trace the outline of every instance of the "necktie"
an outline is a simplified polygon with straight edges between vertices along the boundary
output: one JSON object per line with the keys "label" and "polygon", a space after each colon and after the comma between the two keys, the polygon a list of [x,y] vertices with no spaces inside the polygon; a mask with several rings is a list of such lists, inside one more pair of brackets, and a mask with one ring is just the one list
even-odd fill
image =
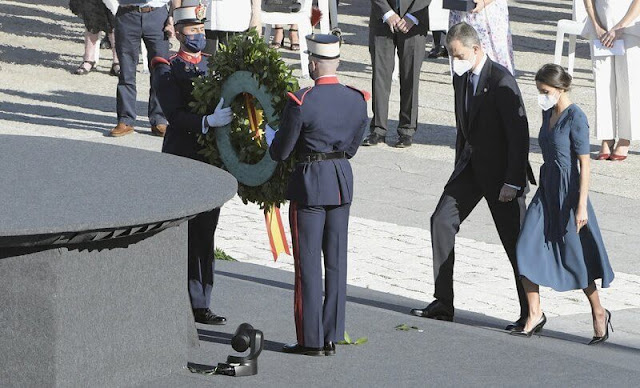
{"label": "necktie", "polygon": [[474,95],[474,80],[475,74],[471,72],[469,72],[469,73],[466,90],[466,106],[467,114],[470,112],[472,103],[472,98]]}
{"label": "necktie", "polygon": [[398,11],[399,13],[400,11],[400,4],[401,0],[396,0],[396,8]]}

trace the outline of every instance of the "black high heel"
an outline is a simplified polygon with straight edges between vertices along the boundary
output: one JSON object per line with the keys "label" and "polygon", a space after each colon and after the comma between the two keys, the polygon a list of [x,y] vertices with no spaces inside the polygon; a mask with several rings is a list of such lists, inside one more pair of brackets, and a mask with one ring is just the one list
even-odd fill
{"label": "black high heel", "polygon": [[[289,32],[289,36],[290,44],[289,49],[292,51],[296,51],[300,50],[299,40],[298,29],[290,29]],[[297,38],[298,42],[293,42],[292,36],[294,32],[298,36]]]}
{"label": "black high heel", "polygon": [[540,319],[533,329],[529,331],[525,331],[524,328],[520,329],[517,329],[510,332],[511,335],[527,337],[531,337],[534,333],[539,333],[542,329],[546,323],[547,321],[546,315],[543,313]]}
{"label": "black high heel", "polygon": [[590,342],[589,341],[588,345],[594,345],[605,342],[608,338],[609,336],[609,328],[611,328],[611,332],[613,332],[614,331],[611,323],[611,314],[609,311],[605,309],[606,314],[605,327],[605,332],[604,336],[600,337],[594,336]]}
{"label": "black high heel", "polygon": [[[274,34],[273,39],[271,44],[269,44],[269,48],[271,48],[277,50],[281,48],[284,44],[284,31],[283,27],[274,27],[273,30],[274,30]],[[283,32],[282,39],[279,41],[281,42],[275,41],[275,31],[277,31],[278,30],[282,30]]]}

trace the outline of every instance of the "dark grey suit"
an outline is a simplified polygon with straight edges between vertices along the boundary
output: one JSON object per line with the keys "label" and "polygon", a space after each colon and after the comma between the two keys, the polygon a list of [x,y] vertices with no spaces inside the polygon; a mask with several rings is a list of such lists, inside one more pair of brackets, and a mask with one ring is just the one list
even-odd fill
{"label": "dark grey suit", "polygon": [[[487,58],[480,75],[474,95],[467,100],[467,86],[469,73],[453,77],[457,134],[455,167],[431,219],[431,228],[435,285],[435,298],[453,312],[453,274],[455,237],[462,223],[483,197],[487,202],[499,235],[514,271],[522,318],[528,316],[528,303],[519,277],[516,258],[516,243],[525,209],[524,194],[527,182],[536,183],[528,161],[529,145],[528,123],[520,91],[514,78],[507,69]],[[505,183],[521,187],[516,199],[510,202],[498,202],[500,191]]]}
{"label": "dark grey suit", "polygon": [[[413,136],[417,127],[419,78],[421,66],[425,55],[426,36],[428,31],[428,6],[431,0],[371,0],[371,4],[369,46],[373,70],[372,84],[373,96],[373,118],[371,122],[371,131],[386,137],[387,127],[389,98],[395,61],[394,54],[397,47],[399,59],[400,81],[400,112],[398,130],[399,135]],[[415,17],[420,22],[407,33],[398,32],[392,33],[387,23],[383,22],[383,16],[390,10],[395,11],[402,18],[408,13]]]}

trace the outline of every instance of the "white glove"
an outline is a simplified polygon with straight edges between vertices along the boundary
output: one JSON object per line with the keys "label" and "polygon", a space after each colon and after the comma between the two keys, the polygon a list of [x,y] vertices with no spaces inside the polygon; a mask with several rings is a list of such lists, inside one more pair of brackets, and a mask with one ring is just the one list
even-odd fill
{"label": "white glove", "polygon": [[268,145],[270,146],[275,136],[276,132],[274,129],[273,129],[267,124],[265,128],[265,138]]}
{"label": "white glove", "polygon": [[[221,127],[227,125],[232,121],[233,117],[232,111],[230,107],[222,108],[225,99],[221,98],[219,102],[214,111],[214,113],[205,117],[208,127]],[[202,132],[206,134],[205,130]]]}

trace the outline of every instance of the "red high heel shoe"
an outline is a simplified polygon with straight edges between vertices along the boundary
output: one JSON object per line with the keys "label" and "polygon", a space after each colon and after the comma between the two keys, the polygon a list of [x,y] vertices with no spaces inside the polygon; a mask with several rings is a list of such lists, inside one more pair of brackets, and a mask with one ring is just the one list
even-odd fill
{"label": "red high heel shoe", "polygon": [[626,159],[627,157],[627,155],[617,155],[613,153],[612,153],[609,158],[609,160],[616,161],[622,161]]}
{"label": "red high heel shoe", "polygon": [[611,154],[609,153],[599,153],[596,159],[597,160],[609,160],[611,156]]}

